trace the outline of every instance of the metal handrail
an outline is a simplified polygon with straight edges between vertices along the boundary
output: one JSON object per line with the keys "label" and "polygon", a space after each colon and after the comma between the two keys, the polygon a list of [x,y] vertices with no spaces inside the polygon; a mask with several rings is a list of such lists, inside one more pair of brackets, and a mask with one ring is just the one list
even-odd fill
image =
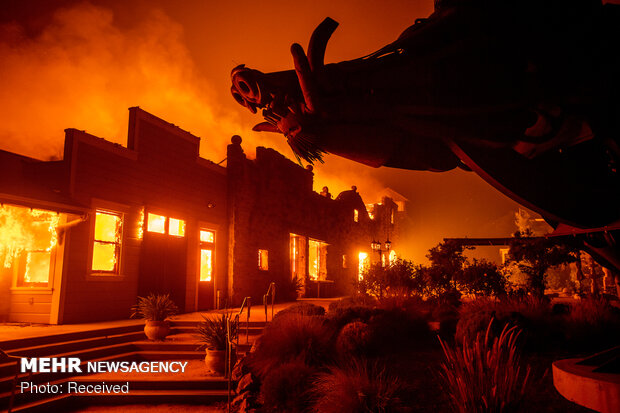
{"label": "metal handrail", "polygon": [[237,345],[239,345],[239,326],[240,322],[239,321],[245,307],[247,307],[246,322],[246,344],[249,343],[249,328],[251,308],[251,296],[246,296],[243,301],[239,311],[237,315],[235,316],[235,320],[237,328]]}
{"label": "metal handrail", "polygon": [[275,282],[271,282],[267,291],[267,293],[263,295],[263,303],[265,311],[265,317],[266,323],[268,320],[268,304],[267,300],[270,295],[271,295],[271,317],[273,321],[274,311],[275,293],[276,287]]}
{"label": "metal handrail", "polygon": [[[231,319],[227,317],[227,354],[225,372],[225,376],[227,379],[227,395],[228,413],[231,413],[231,392],[232,370],[232,352],[233,340],[231,337]],[[226,376],[226,372],[229,374]],[[238,314],[236,317],[238,318]]]}

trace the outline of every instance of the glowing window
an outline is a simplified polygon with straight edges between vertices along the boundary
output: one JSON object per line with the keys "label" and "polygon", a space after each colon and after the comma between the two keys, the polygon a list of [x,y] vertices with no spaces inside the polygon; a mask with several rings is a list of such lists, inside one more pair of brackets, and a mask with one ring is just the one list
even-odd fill
{"label": "glowing window", "polygon": [[369,265],[369,261],[368,254],[365,252],[359,252],[358,259],[359,259],[358,276],[358,280],[362,281],[363,277],[363,273],[367,270]]}
{"label": "glowing window", "polygon": [[185,221],[180,219],[170,218],[169,221],[169,235],[180,237],[184,237],[185,235]]}
{"label": "glowing window", "polygon": [[327,273],[327,243],[321,241],[309,239],[309,249],[308,253],[309,261],[309,276],[311,280],[325,280]]}
{"label": "glowing window", "polygon": [[391,250],[389,254],[389,261],[390,265],[395,263],[397,259],[397,252],[396,254],[395,250]]}
{"label": "glowing window", "polygon": [[92,270],[95,271],[119,274],[119,266],[121,245],[122,233],[122,218],[120,214],[109,212],[97,211],[95,218],[95,228],[93,244]]}
{"label": "glowing window", "polygon": [[213,251],[210,249],[201,249],[200,254],[200,281],[204,281],[208,282],[212,280],[213,270]]}
{"label": "glowing window", "polygon": [[206,230],[200,230],[200,240],[201,242],[214,243],[214,232]]}
{"label": "glowing window", "polygon": [[268,250],[259,249],[258,252],[258,266],[260,270],[268,271]]}
{"label": "glowing window", "polygon": [[164,234],[165,232],[166,217],[164,216],[148,213],[147,231],[152,232]]}
{"label": "glowing window", "polygon": [[359,222],[359,211],[356,209],[354,209],[353,214],[354,222]]}

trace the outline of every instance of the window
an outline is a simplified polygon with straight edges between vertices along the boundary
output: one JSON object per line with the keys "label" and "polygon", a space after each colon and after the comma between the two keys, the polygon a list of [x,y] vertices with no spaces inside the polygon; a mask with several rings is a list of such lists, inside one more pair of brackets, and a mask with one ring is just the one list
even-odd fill
{"label": "window", "polygon": [[327,243],[317,240],[309,239],[309,250],[308,254],[309,260],[309,276],[311,280],[325,280],[327,273]]}
{"label": "window", "polygon": [[119,274],[120,255],[122,235],[122,215],[117,213],[97,210],[95,218],[95,226],[93,246],[92,271],[114,274]]}
{"label": "window", "polygon": [[215,235],[213,231],[205,230],[201,229],[199,234],[200,240],[200,269],[199,280],[202,282],[210,282],[213,278],[213,268]]}
{"label": "window", "polygon": [[166,217],[164,216],[148,213],[147,231],[150,232],[165,234]]}
{"label": "window", "polygon": [[173,218],[169,218],[165,216],[151,213],[148,213],[147,231],[157,233],[166,234],[177,237],[185,237],[185,221],[180,219]]}
{"label": "window", "polygon": [[354,208],[353,215],[354,222],[359,222],[359,212],[356,208],[355,210]]}
{"label": "window", "polygon": [[268,269],[268,250],[260,249],[258,251],[258,266],[260,270],[267,271]]}
{"label": "window", "polygon": [[365,252],[359,252],[358,259],[359,259],[358,270],[358,279],[360,282],[363,278],[363,273],[368,269],[369,265],[369,258],[367,253]]}
{"label": "window", "polygon": [[170,218],[169,221],[169,235],[174,236],[180,237],[184,237],[185,235],[185,221],[180,219]]}
{"label": "window", "polygon": [[53,211],[38,210],[25,207],[1,204],[0,209],[0,267],[11,269],[15,277],[15,287],[42,288],[49,287],[54,265],[57,240],[57,225],[65,218],[64,214]]}
{"label": "window", "polygon": [[214,243],[214,232],[206,230],[200,230],[200,241],[203,242],[210,243]]}

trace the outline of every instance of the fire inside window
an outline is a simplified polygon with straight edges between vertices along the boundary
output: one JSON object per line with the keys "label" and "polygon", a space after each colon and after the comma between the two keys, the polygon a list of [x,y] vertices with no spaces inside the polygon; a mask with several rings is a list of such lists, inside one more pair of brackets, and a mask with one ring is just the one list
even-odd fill
{"label": "fire inside window", "polygon": [[63,215],[55,212],[8,205],[0,205],[0,267],[11,269],[16,276],[16,287],[48,287],[53,266],[54,253],[57,242],[57,226]]}
{"label": "fire inside window", "polygon": [[359,211],[356,209],[354,209],[353,214],[354,222],[359,222]]}
{"label": "fire inside window", "polygon": [[92,271],[103,272],[113,274],[119,274],[119,267],[121,246],[122,234],[122,215],[117,213],[106,211],[96,211],[95,222],[95,228],[93,246]]}
{"label": "fire inside window", "polygon": [[258,266],[260,270],[267,271],[268,269],[268,250],[260,249],[258,251]]}
{"label": "fire inside window", "polygon": [[180,219],[170,218],[169,221],[169,235],[174,236],[180,237],[184,237],[185,235],[185,221]]}
{"label": "fire inside window", "polygon": [[214,249],[215,235],[213,231],[205,230],[200,230],[200,282],[210,282],[213,278],[213,267]]}
{"label": "fire inside window", "polygon": [[359,252],[358,259],[359,259],[358,270],[358,279],[360,282],[363,278],[363,276],[364,272],[368,269],[369,265],[369,261],[368,254],[365,252]]}
{"label": "fire inside window", "polygon": [[147,231],[150,232],[165,234],[165,230],[166,218],[165,216],[148,213]]}
{"label": "fire inside window", "polygon": [[147,231],[162,234],[166,234],[177,237],[185,237],[185,221],[180,219],[173,218],[169,218],[165,216],[151,213],[148,213],[147,218]]}
{"label": "fire inside window", "polygon": [[325,280],[327,273],[327,243],[317,240],[309,239],[309,249],[308,253],[309,261],[309,276],[311,280]]}

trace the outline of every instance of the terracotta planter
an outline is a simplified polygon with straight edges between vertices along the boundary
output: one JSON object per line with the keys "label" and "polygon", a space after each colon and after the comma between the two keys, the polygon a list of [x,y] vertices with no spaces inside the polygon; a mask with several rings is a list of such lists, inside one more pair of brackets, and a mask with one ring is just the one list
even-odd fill
{"label": "terracotta planter", "polygon": [[[206,349],[205,363],[207,370],[220,375],[224,375],[226,368],[226,350],[214,350]],[[236,351],[234,348],[232,351],[232,361],[231,366],[234,366],[236,359]]]}
{"label": "terracotta planter", "polygon": [[144,329],[145,334],[149,340],[162,340],[170,333],[170,328],[169,321],[157,321],[147,320]]}

